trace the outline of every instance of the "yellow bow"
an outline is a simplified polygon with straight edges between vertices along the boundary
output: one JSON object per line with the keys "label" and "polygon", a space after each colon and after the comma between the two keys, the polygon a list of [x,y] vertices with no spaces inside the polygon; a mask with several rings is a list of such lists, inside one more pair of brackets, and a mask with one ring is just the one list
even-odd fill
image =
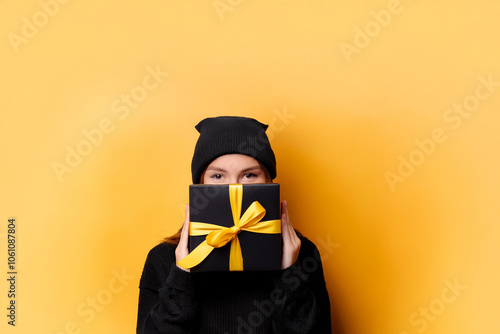
{"label": "yellow bow", "polygon": [[199,245],[185,258],[177,262],[178,265],[186,269],[194,267],[203,261],[211,252],[215,248],[219,248],[231,241],[230,250],[230,271],[243,271],[243,259],[238,234],[242,231],[249,231],[259,233],[275,234],[281,232],[281,220],[260,221],[265,215],[266,211],[258,201],[254,201],[241,217],[241,211],[243,192],[243,186],[240,184],[230,184],[229,189],[230,203],[232,211],[234,226],[227,227],[199,222],[190,222],[190,231],[189,235],[194,236],[207,235],[206,240]]}

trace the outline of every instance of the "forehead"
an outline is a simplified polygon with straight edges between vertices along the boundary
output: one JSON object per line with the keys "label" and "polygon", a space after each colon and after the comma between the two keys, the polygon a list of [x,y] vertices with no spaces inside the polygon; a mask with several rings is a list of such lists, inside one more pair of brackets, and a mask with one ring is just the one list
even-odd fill
{"label": "forehead", "polygon": [[226,169],[227,168],[231,169],[232,168],[241,168],[256,167],[260,167],[260,166],[257,160],[249,156],[240,154],[227,154],[217,158],[208,165],[208,168],[213,167],[222,168]]}

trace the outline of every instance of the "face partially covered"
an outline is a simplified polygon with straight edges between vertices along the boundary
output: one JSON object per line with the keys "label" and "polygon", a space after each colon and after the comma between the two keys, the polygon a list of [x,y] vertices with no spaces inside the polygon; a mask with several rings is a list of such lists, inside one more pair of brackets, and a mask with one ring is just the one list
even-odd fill
{"label": "face partially covered", "polygon": [[239,183],[244,184],[261,183],[265,183],[269,180],[266,177],[266,172],[256,159],[246,155],[238,154],[227,154],[217,158],[208,165],[202,177],[202,184],[234,184]]}

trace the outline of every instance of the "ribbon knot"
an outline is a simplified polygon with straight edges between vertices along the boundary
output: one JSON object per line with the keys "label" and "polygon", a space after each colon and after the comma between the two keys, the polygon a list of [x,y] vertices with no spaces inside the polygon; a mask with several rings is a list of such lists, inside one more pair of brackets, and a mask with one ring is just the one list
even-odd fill
{"label": "ribbon knot", "polygon": [[239,234],[241,232],[241,228],[235,225],[230,228],[233,232],[235,234]]}
{"label": "ribbon knot", "polygon": [[231,271],[239,271],[243,270],[243,259],[238,234],[243,230],[259,233],[264,233],[273,234],[281,232],[281,220],[260,221],[265,215],[266,211],[258,201],[254,201],[241,217],[241,211],[243,192],[243,186],[240,184],[231,184],[229,187],[229,196],[233,216],[234,226],[228,227],[199,222],[190,222],[190,236],[203,235],[207,235],[205,240],[199,245],[186,257],[177,263],[182,267],[187,269],[195,266],[202,262],[211,252],[213,249],[222,247],[231,241],[229,265]]}
{"label": "ribbon knot", "polygon": [[241,228],[235,225],[229,228],[225,228],[218,231],[214,231],[208,234],[206,238],[207,244],[215,248],[219,248],[224,246],[235,238],[237,234],[241,232]]}

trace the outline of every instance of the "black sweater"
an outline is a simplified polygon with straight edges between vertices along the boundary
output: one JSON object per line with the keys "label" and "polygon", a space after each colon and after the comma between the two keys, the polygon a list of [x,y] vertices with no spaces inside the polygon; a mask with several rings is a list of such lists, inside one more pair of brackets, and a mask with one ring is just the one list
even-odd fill
{"label": "black sweater", "polygon": [[318,250],[312,242],[301,236],[302,244],[297,262],[288,269],[279,271],[195,273],[188,273],[175,266],[175,245],[162,243],[151,249],[147,257],[140,282],[140,289],[137,330],[137,334],[169,333],[167,334],[202,333],[233,334],[239,333],[320,334],[331,332],[329,299]]}

